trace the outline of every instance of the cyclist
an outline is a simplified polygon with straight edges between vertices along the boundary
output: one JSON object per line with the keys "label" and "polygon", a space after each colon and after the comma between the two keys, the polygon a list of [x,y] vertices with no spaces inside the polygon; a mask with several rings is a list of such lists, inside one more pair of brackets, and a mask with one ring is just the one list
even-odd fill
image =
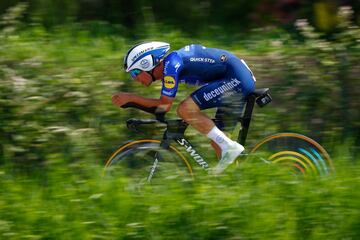
{"label": "cyclist", "polygon": [[[220,173],[229,165],[244,151],[244,147],[224,134],[224,130],[229,131],[235,127],[236,117],[242,113],[245,101],[245,97],[255,89],[255,77],[245,62],[227,51],[193,44],[185,46],[179,50],[168,53],[171,45],[164,42],[144,42],[136,45],[129,50],[124,59],[124,67],[126,72],[130,72],[131,77],[147,87],[157,80],[162,80],[161,96],[157,99],[147,98],[130,93],[118,93],[113,95],[112,102],[118,106],[131,102],[147,107],[155,107],[161,111],[169,111],[176,95],[179,83],[199,85],[199,88],[179,104],[177,108],[177,114],[185,121],[201,133],[211,139],[211,144],[220,160],[213,173]],[[200,110],[217,108],[215,122]]]}

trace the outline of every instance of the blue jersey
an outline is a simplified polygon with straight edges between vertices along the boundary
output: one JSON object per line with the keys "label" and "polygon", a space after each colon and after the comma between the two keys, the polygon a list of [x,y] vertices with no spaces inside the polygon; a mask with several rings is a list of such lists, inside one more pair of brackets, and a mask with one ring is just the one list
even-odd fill
{"label": "blue jersey", "polygon": [[[243,60],[241,60],[227,51],[213,48],[209,48],[199,45],[193,45],[195,44],[186,46],[180,50],[171,52],[164,60],[164,76],[161,94],[170,97],[175,97],[178,88],[178,84],[182,83],[201,86],[209,83],[223,79],[237,79],[241,83],[241,87],[245,88],[244,94],[247,95],[253,88],[255,79],[252,74],[252,73]],[[241,79],[241,71],[251,72],[252,79]],[[249,90],[248,92],[245,85],[250,85]]]}

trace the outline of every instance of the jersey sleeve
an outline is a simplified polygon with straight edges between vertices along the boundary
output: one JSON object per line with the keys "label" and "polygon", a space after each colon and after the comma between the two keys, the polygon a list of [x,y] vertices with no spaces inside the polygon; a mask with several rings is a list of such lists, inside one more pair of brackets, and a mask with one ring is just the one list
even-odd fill
{"label": "jersey sleeve", "polygon": [[175,97],[177,92],[179,81],[179,74],[183,67],[183,63],[181,57],[175,52],[173,52],[167,56],[164,60],[164,77],[162,81],[162,86],[161,95],[164,96],[171,97]]}

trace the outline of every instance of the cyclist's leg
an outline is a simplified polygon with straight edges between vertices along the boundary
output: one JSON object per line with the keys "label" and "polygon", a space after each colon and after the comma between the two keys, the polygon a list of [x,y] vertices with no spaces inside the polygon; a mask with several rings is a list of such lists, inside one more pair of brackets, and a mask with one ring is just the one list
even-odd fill
{"label": "cyclist's leg", "polygon": [[192,96],[190,96],[180,103],[177,109],[177,114],[184,120],[189,124],[192,126],[201,133],[206,135],[215,125],[214,123],[205,113],[201,112],[202,109],[195,103],[191,97]]}
{"label": "cyclist's leg", "polygon": [[[215,116],[215,125],[222,131],[227,135],[233,132],[239,120],[238,119],[243,115],[243,111],[245,104],[245,99],[242,94],[235,94],[231,96],[223,98],[221,104],[217,109]],[[221,159],[221,148],[213,141],[211,141],[211,145],[215,150],[218,158]]]}
{"label": "cyclist's leg", "polygon": [[[227,137],[221,130],[217,128],[212,120],[205,114],[200,111],[202,110],[212,108],[217,108],[223,105],[222,104],[223,100],[227,99],[231,96],[238,94],[238,92],[241,92],[241,83],[239,80],[226,78],[208,83],[208,84],[202,87],[193,93],[179,105],[178,110],[178,115],[200,132],[206,135],[218,145],[221,149],[223,151],[235,144],[232,140]],[[219,154],[219,149],[215,147],[215,148]]]}
{"label": "cyclist's leg", "polygon": [[194,92],[178,105],[177,111],[178,115],[187,122],[200,132],[204,134],[208,134],[211,129],[216,125],[205,113],[201,112],[201,110],[220,107],[222,104],[222,100],[237,93],[239,91],[241,91],[240,81],[236,79],[223,79],[211,82],[203,86]]}
{"label": "cyclist's leg", "polygon": [[223,171],[228,165],[232,163],[239,154],[244,150],[243,146],[227,137],[219,128],[215,126],[211,119],[205,114],[200,112],[200,110],[224,106],[223,103],[230,99],[230,102],[234,102],[232,96],[244,98],[245,96],[253,91],[255,87],[255,79],[246,64],[240,59],[235,58],[230,60],[231,61],[227,76],[223,79],[211,82],[197,90],[181,103],[178,108],[178,115],[200,132],[204,134],[218,145],[221,149],[222,155],[219,164],[215,170],[216,173]]}
{"label": "cyclist's leg", "polygon": [[[249,68],[244,61],[236,58],[234,58],[229,61],[231,61],[228,73],[227,78],[222,81],[220,87],[215,85],[213,91],[203,92],[201,90],[209,90],[201,88],[200,91],[191,95],[195,101],[201,99],[201,95],[207,103],[213,96],[214,102],[213,100],[214,105],[218,107],[218,111],[215,117],[220,121],[216,121],[218,128],[215,126],[207,136],[214,140],[215,144],[211,144],[217,149],[216,144],[221,148],[221,158],[218,166],[214,169],[216,174],[222,172],[227,166],[233,162],[240,153],[244,150],[243,146],[236,142],[228,144],[228,148],[224,148],[216,139],[221,130],[218,129],[231,131],[236,125],[238,118],[242,116],[245,103],[245,97],[255,90],[255,78]],[[215,138],[210,137],[213,130],[216,130]],[[219,95],[219,97],[215,96]],[[201,101],[199,101],[201,105]]]}

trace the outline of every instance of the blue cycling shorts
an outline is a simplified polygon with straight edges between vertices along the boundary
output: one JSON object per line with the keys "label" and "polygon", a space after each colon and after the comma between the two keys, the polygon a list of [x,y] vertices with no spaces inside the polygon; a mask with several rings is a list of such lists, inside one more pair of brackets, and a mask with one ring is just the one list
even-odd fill
{"label": "blue cycling shorts", "polygon": [[245,97],[249,94],[254,91],[255,87],[255,79],[250,69],[249,69],[244,61],[237,58],[230,58],[229,61],[229,68],[224,78],[212,81],[204,85],[191,94],[191,97],[201,110],[210,108],[219,107],[223,105],[230,99],[237,95],[242,95],[240,96]]}
{"label": "blue cycling shorts", "polygon": [[228,130],[224,127],[232,127],[237,119],[242,116],[246,96],[255,90],[255,77],[244,61],[237,58],[233,58],[232,57],[228,71],[224,78],[210,82],[204,85],[191,94],[193,101],[198,105],[201,110],[212,108],[217,108],[218,110],[215,117],[217,120],[217,126],[223,130]]}

